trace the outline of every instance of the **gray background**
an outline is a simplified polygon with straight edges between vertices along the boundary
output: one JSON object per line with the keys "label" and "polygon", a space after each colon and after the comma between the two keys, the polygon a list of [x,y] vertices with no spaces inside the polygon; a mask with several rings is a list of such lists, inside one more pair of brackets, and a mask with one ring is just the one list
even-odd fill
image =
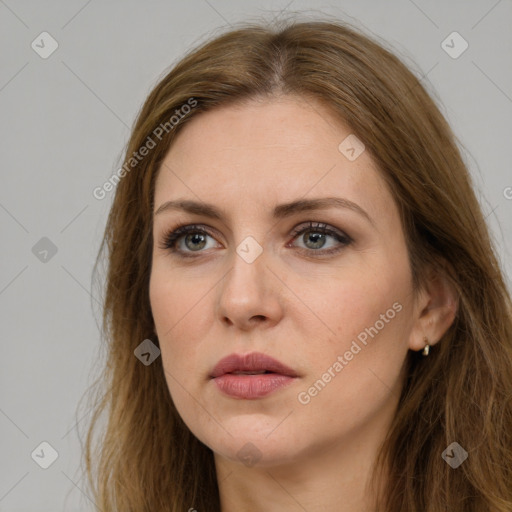
{"label": "gray background", "polygon": [[[94,198],[91,191],[104,183],[118,167],[135,115],[152,87],[185,50],[238,20],[276,17],[280,12],[305,11],[308,16],[331,14],[387,41],[423,81],[459,137],[510,284],[512,273],[512,179],[509,150],[512,139],[512,72],[509,59],[512,54],[511,0],[437,1],[275,1],[193,0],[185,2],[160,1],[80,0],[53,2],[0,0],[1,67],[0,72],[0,124],[1,156],[0,223],[3,247],[0,274],[0,299],[2,346],[0,365],[0,511],[81,511],[97,509],[85,494],[79,467],[81,450],[76,425],[85,426],[90,416],[77,412],[78,401],[98,371],[97,357],[101,347],[98,328],[100,297],[91,283],[91,273],[113,193],[101,201]],[[454,60],[440,45],[455,30],[470,44],[467,50]],[[58,42],[58,49],[45,60],[30,45],[45,30]],[[41,459],[50,455],[38,446],[46,440],[60,455],[48,469],[43,469],[30,457],[35,448]],[[57,253],[39,254],[33,248],[45,236],[57,247]]]}

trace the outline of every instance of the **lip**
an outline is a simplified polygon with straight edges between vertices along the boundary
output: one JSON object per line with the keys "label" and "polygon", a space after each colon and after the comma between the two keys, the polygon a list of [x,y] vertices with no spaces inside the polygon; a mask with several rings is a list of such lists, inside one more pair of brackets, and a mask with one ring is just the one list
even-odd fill
{"label": "lip", "polygon": [[[221,392],[231,397],[243,399],[254,399],[261,398],[291,383],[298,376],[295,371],[279,361],[267,355],[257,352],[243,355],[232,354],[220,360],[212,371],[210,377],[215,383]],[[254,371],[265,371],[270,373],[250,375],[233,373],[234,372],[251,372]]]}
{"label": "lip", "polygon": [[265,371],[290,377],[297,377],[297,373],[283,363],[265,354],[257,352],[254,352],[243,355],[234,353],[220,360],[213,369],[210,376],[213,378],[219,377],[225,374],[236,372]]}

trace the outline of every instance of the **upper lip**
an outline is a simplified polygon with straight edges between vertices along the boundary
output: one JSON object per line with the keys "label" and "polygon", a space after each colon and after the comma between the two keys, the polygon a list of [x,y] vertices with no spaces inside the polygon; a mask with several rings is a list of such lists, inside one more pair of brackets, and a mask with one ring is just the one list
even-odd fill
{"label": "upper lip", "polygon": [[266,371],[292,377],[298,377],[294,370],[288,367],[279,361],[265,354],[257,352],[253,352],[243,355],[234,353],[220,360],[216,365],[211,373],[210,377],[215,378],[225,374],[235,372]]}

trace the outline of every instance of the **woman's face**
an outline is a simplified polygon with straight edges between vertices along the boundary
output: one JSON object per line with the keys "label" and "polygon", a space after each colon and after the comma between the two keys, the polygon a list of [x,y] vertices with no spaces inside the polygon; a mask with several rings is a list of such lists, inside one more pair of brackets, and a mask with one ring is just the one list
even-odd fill
{"label": "woman's face", "polygon": [[[193,434],[224,460],[267,466],[298,461],[336,446],[349,446],[365,436],[381,436],[387,429],[397,403],[402,382],[404,363],[413,328],[412,284],[407,252],[397,208],[368,152],[360,149],[349,128],[334,119],[320,104],[289,97],[220,108],[196,116],[177,136],[160,170],[155,189],[154,240],[150,286],[150,300],[168,388],[179,413]],[[219,370],[233,373],[211,378],[218,361],[234,353],[241,356],[256,352],[267,355],[294,371],[285,372],[256,357],[245,362],[260,362],[262,367],[224,366]],[[164,249],[167,234],[182,225],[194,226]],[[249,369],[273,372],[264,376],[235,374]],[[172,207],[168,202],[187,201],[188,209]],[[192,202],[209,209],[192,208]]]}

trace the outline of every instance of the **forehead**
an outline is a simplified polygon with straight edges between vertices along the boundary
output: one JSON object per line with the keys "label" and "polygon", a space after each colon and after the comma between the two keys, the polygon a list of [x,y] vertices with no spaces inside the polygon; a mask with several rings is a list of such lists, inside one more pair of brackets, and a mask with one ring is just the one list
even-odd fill
{"label": "forehead", "polygon": [[354,140],[350,128],[339,120],[323,105],[313,100],[294,96],[252,101],[242,104],[224,106],[197,115],[179,132],[165,158],[158,174],[155,192],[155,206],[171,199],[186,198],[218,204],[223,207],[272,208],[277,204],[304,197],[339,196],[358,203],[366,210],[376,215],[383,208],[389,209],[389,203],[392,199],[383,179],[368,152],[364,151],[355,159],[347,158],[346,147]]}

